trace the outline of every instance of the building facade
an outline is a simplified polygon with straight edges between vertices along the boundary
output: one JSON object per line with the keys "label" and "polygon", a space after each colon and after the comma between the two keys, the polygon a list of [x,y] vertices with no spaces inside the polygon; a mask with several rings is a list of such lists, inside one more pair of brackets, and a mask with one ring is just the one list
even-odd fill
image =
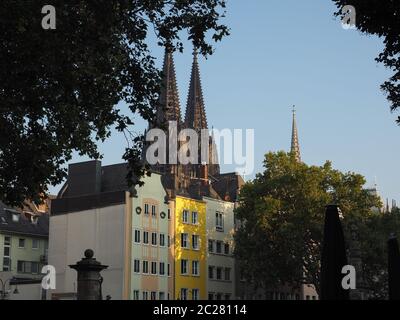
{"label": "building facade", "polygon": [[204,300],[207,298],[206,287],[206,272],[207,268],[206,245],[206,202],[181,196],[175,197],[175,299],[180,300]]}
{"label": "building facade", "polygon": [[161,183],[161,176],[158,174],[154,174],[150,177],[145,177],[143,181],[144,185],[137,189],[137,195],[131,198],[132,206],[131,218],[132,224],[132,230],[131,267],[131,294],[130,299],[135,300],[170,300],[174,295],[173,278],[174,256],[172,252],[173,227],[174,221],[173,209],[166,200],[167,195]]}
{"label": "building facade", "polygon": [[207,300],[228,300],[235,299],[235,270],[234,247],[234,203],[205,197],[203,198],[206,203],[207,217],[207,269]]}
{"label": "building facade", "polygon": [[24,204],[23,208],[14,208],[7,206],[0,202],[0,279],[7,282],[11,286],[19,286],[19,291],[18,295],[13,295],[10,289],[9,299],[41,299],[41,287],[40,285],[42,277],[41,271],[43,266],[47,264],[49,221],[47,210],[38,210],[38,206],[28,202]]}

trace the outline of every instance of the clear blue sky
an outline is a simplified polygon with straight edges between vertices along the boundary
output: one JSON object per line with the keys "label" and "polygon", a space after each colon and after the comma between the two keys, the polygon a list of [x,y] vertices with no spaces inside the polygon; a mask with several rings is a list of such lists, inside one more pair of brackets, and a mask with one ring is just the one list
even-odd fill
{"label": "clear blue sky", "polygon": [[[363,174],[368,180],[367,187],[373,186],[375,177],[382,197],[400,200],[399,180],[400,128],[395,123],[396,115],[390,113],[388,102],[379,87],[391,73],[373,60],[382,49],[382,40],[374,37],[362,35],[357,30],[344,30],[333,16],[335,9],[331,1],[307,0],[228,0],[228,14],[225,21],[231,29],[232,36],[217,44],[216,53],[207,60],[200,58],[201,74],[209,124],[217,128],[255,128],[256,142],[256,172],[262,171],[263,156],[267,151],[289,150],[291,130],[291,105],[296,104],[302,158],[307,164],[321,165],[327,160],[331,160],[335,168],[345,171],[353,171]],[[175,58],[182,109],[186,104],[192,57],[190,44],[183,54],[176,54]],[[100,149],[104,155],[103,164],[120,163],[126,143],[122,136],[116,133]],[[155,47],[153,53],[159,59],[158,64],[162,65],[163,49]],[[88,160],[75,156],[73,162]],[[60,187],[51,189],[54,193]],[[137,129],[144,127],[142,122]]]}

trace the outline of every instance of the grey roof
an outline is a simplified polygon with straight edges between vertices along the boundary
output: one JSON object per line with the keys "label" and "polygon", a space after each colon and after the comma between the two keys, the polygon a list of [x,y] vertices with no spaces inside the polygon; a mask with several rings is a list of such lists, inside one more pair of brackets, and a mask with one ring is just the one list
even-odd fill
{"label": "grey roof", "polygon": [[[48,237],[49,231],[49,218],[48,214],[39,215],[37,218],[38,219],[36,224],[32,223],[23,213],[21,209],[12,208],[7,206],[0,201],[0,232],[21,234],[22,235],[28,235],[42,237]],[[19,221],[15,222],[13,219],[13,213],[19,214]]]}

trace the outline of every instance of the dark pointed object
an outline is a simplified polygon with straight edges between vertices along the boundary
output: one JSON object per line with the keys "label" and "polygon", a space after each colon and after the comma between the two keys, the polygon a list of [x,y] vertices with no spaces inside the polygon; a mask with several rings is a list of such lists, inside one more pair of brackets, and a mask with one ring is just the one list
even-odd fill
{"label": "dark pointed object", "polygon": [[392,235],[388,242],[388,271],[389,293],[389,300],[400,300],[400,255],[398,242],[396,236]]}
{"label": "dark pointed object", "polygon": [[175,66],[173,57],[173,53],[166,47],[165,52],[163,70],[162,86],[160,95],[157,107],[156,122],[156,127],[160,128],[168,125],[168,121],[176,121],[179,127],[181,123],[181,113],[178,89],[175,70]]}
{"label": "dark pointed object", "polygon": [[347,261],[344,237],[343,231],[339,215],[339,209],[337,205],[328,205],[326,211],[324,233],[323,248],[321,260],[321,300],[349,300],[349,291],[343,289],[342,284],[343,277],[342,270],[345,265],[347,265]]}
{"label": "dark pointed object", "polygon": [[199,66],[197,56],[197,50],[194,50],[193,57],[193,63],[192,67],[190,84],[187,103],[185,120],[185,124],[186,128],[190,128],[196,130],[207,129],[208,127],[203,96]]}

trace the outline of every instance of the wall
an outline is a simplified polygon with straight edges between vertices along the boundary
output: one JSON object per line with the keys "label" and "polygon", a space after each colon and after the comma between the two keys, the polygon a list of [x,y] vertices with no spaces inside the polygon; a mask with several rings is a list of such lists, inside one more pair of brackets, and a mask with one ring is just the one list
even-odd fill
{"label": "wall", "polygon": [[[175,264],[175,299],[181,299],[180,293],[182,288],[189,289],[189,299],[191,299],[191,293],[192,289],[200,289],[200,300],[207,300],[206,283],[207,276],[206,253],[207,244],[206,233],[206,205],[204,201],[199,201],[178,196],[176,197],[175,212]],[[199,223],[196,225],[189,223],[187,224],[182,222],[182,216],[183,210],[189,210],[189,222],[191,222],[191,213],[194,211],[198,212]],[[200,276],[191,276],[192,262],[194,260],[200,262]],[[191,249],[193,233],[200,236],[200,248],[198,251]],[[184,250],[181,246],[181,233],[188,233],[189,237],[188,236],[190,248]],[[182,259],[189,260],[188,269],[190,275],[181,275],[181,271],[180,264]]]}
{"label": "wall", "polygon": [[103,286],[103,297],[110,295],[113,300],[119,300],[123,298],[124,269],[125,231],[124,227],[125,221],[125,204],[54,216],[50,216],[49,255],[49,264],[56,268],[56,290],[49,291],[50,297],[52,293],[72,293],[76,292],[76,288],[77,272],[68,267],[81,259],[85,250],[90,248],[94,250],[95,258],[103,264],[110,266],[101,273],[104,279]]}

